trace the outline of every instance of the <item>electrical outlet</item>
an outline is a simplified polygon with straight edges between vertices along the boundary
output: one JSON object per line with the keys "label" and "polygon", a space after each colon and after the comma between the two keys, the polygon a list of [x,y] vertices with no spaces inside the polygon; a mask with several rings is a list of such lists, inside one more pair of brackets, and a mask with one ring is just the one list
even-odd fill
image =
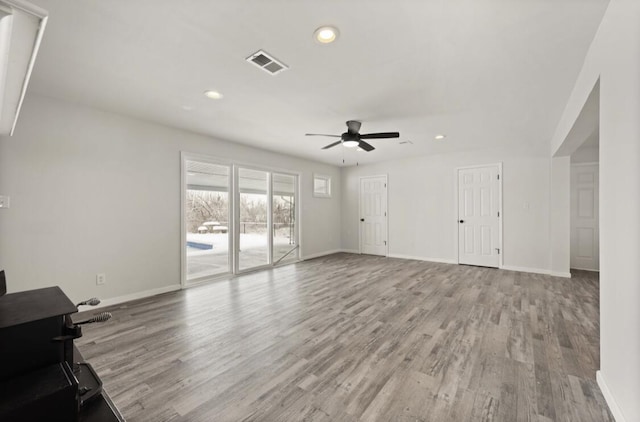
{"label": "electrical outlet", "polygon": [[104,285],[106,282],[106,274],[102,273],[96,275],[96,285]]}
{"label": "electrical outlet", "polygon": [[10,200],[9,196],[0,196],[0,208],[10,208]]}

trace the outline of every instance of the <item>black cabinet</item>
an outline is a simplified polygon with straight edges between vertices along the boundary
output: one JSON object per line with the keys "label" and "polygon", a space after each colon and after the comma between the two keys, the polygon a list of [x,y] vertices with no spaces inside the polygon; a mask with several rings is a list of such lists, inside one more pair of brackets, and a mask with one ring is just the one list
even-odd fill
{"label": "black cabinet", "polygon": [[[120,422],[124,420],[106,393],[101,390],[101,381],[88,364],[77,365],[84,360],[73,343],[74,339],[82,335],[81,326],[75,326],[71,320],[70,315],[77,312],[77,308],[59,287],[46,288],[0,296],[0,421],[28,421],[43,420],[97,422]],[[87,390],[92,390],[94,394],[88,395]],[[94,377],[90,382],[86,376]]]}

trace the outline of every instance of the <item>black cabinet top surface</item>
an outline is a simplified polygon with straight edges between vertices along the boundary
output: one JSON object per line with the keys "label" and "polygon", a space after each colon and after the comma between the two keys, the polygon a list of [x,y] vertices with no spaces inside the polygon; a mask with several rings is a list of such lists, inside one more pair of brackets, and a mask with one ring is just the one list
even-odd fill
{"label": "black cabinet top surface", "polygon": [[58,316],[70,314],[77,312],[77,308],[58,286],[21,292],[9,294],[0,297],[0,329]]}

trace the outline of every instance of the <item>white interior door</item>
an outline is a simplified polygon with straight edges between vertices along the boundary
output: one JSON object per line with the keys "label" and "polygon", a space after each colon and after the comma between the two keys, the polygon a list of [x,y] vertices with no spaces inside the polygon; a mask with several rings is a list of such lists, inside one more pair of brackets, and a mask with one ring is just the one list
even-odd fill
{"label": "white interior door", "polygon": [[500,239],[500,186],[501,186],[499,165],[492,165],[484,167],[458,169],[458,255],[460,264],[474,265],[492,267],[499,267],[501,250]]}
{"label": "white interior door", "polygon": [[572,166],[571,171],[571,259],[570,263],[571,268],[598,271],[599,267],[599,250],[598,203],[599,199],[598,164]]}
{"label": "white interior door", "polygon": [[387,254],[387,176],[375,176],[373,177],[364,177],[360,179],[360,225],[361,253],[386,256]]}

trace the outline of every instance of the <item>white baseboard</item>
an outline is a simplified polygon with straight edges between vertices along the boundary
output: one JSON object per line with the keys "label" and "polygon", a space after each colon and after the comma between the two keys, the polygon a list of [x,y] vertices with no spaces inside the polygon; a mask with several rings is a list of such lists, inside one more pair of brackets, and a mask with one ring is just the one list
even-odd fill
{"label": "white baseboard", "polygon": [[359,250],[351,249],[341,249],[340,252],[343,253],[360,254],[360,252]]}
{"label": "white baseboard", "polygon": [[606,383],[602,373],[599,369],[596,373],[596,377],[597,383],[603,395],[616,422],[627,422],[623,415],[621,411],[609,389]]}
{"label": "white baseboard", "polygon": [[513,271],[532,273],[539,274],[550,275],[551,271],[547,269],[543,269],[526,267],[511,266],[503,265],[501,269]]}
{"label": "white baseboard", "polygon": [[556,277],[571,278],[571,273],[569,272],[556,272],[552,271],[551,270],[550,275]]}
{"label": "white baseboard", "polygon": [[432,262],[438,263],[453,264],[458,264],[454,259],[436,258],[424,257],[416,256],[412,256],[400,254],[389,254],[388,257],[393,258],[405,259]]}
{"label": "white baseboard", "polygon": [[[178,285],[174,285],[166,286],[154,289],[143,291],[131,294],[102,300],[100,304],[94,307],[90,307],[93,309],[116,305],[131,301],[145,298],[169,292],[180,290],[182,286]],[[84,311],[89,309],[81,309]]]}
{"label": "white baseboard", "polygon": [[348,251],[341,249],[337,249],[333,250],[325,251],[313,254],[307,255],[301,258],[303,261],[317,258],[321,257],[338,253],[347,252],[352,253]]}

